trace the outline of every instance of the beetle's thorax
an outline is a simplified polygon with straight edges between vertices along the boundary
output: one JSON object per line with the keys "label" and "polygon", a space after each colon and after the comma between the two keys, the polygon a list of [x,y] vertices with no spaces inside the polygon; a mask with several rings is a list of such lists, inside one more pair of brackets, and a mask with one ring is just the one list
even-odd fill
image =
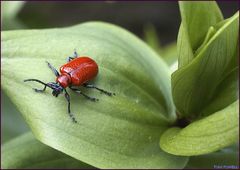
{"label": "beetle's thorax", "polygon": [[71,79],[70,75],[69,75],[65,73],[63,74],[61,74],[61,75],[57,77],[56,82],[57,82],[64,88],[68,87],[71,83]]}

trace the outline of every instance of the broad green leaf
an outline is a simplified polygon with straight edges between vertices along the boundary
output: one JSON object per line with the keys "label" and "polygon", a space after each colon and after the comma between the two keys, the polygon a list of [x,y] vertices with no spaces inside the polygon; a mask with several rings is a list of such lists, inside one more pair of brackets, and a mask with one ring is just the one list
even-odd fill
{"label": "broad green leaf", "polygon": [[180,11],[182,20],[183,26],[186,30],[189,38],[192,50],[195,51],[200,46],[203,41],[206,34],[209,29],[209,27],[214,25],[224,19],[221,12],[216,2],[214,1],[210,1],[202,2],[200,1],[196,2],[180,1],[179,4]]}
{"label": "broad green leaf", "polygon": [[169,129],[161,136],[160,141],[160,147],[165,151],[172,154],[177,155],[192,156],[205,154],[213,152],[235,143],[239,140],[239,115],[238,111],[239,105],[238,100],[224,109],[217,112],[207,117],[192,123],[186,127],[182,129],[175,127]]}
{"label": "broad green leaf", "polygon": [[237,167],[239,167],[238,155],[239,155],[238,149],[239,150],[235,145],[232,146],[221,150],[220,151],[209,154],[197,156],[194,156],[190,157],[189,161],[185,169],[201,169],[205,168],[210,169],[237,169]]}
{"label": "broad green leaf", "polygon": [[186,28],[181,23],[179,30],[177,41],[177,47],[178,63],[178,68],[180,68],[185,65],[191,62],[194,57],[194,54],[190,43],[189,36],[188,36]]}
{"label": "broad green leaf", "polygon": [[237,47],[235,51],[235,52],[234,56],[230,62],[228,67],[227,67],[225,72],[223,76],[224,78],[228,76],[232,70],[239,68],[239,41],[238,39]]}
{"label": "broad green leaf", "polygon": [[172,74],[172,88],[173,98],[178,111],[184,116],[188,116],[193,118],[203,110],[211,101],[214,93],[217,87],[221,81],[225,73],[226,75],[226,70],[229,71],[229,66],[234,58],[236,57],[235,52],[237,45],[238,36],[239,18],[239,14],[237,13],[221,26],[201,50],[191,63],[183,67],[182,67]]}
{"label": "broad green leaf", "polygon": [[48,146],[43,144],[38,141],[33,137],[32,133],[28,132],[10,141],[3,145],[2,150],[1,168],[8,169],[13,169],[40,168],[89,168],[93,169],[94,167],[91,166],[77,160]]}
{"label": "broad green leaf", "polygon": [[179,60],[178,58],[179,68],[186,65],[190,63],[194,57],[196,57],[195,53],[196,51],[200,46],[203,42],[205,38],[210,27],[223,20],[223,17],[221,12],[216,2],[212,1],[208,1],[203,2],[199,1],[195,2],[180,1],[179,4],[180,11],[182,20],[182,23],[180,27],[177,41],[177,45]]}
{"label": "broad green leaf", "polygon": [[[60,29],[33,30],[25,31],[11,31],[2,33],[2,86],[22,113],[34,134],[40,141],[77,159],[99,168],[183,168],[189,158],[176,156],[166,153],[159,148],[159,138],[169,124],[175,121],[175,116],[170,87],[170,74],[166,64],[152,50],[136,37],[124,30],[113,25],[97,22],[91,22],[72,27]],[[25,78],[36,78],[47,82],[54,81],[55,77],[45,64],[46,60],[58,67],[65,63],[65,58],[71,54],[75,48],[81,56],[90,56],[99,64],[99,75],[92,83],[109,91],[115,92],[117,96],[109,97],[89,89],[82,89],[86,94],[99,98],[99,102],[91,102],[79,95],[69,91],[71,98],[71,109],[79,124],[73,124],[67,113],[67,104],[62,94],[57,98],[53,97],[49,89],[43,94],[35,93],[30,87],[42,87],[36,83],[22,83]]]}
{"label": "broad green leaf", "polygon": [[221,81],[221,82],[218,86],[213,96],[214,96],[212,102],[201,112],[200,116],[205,116],[215,112],[219,110],[223,109],[238,99],[238,75],[239,69],[238,67],[234,69]]}
{"label": "broad green leaf", "polygon": [[206,36],[203,42],[199,48],[197,50],[194,55],[197,56],[199,53],[205,46],[216,32],[216,29],[212,26],[211,26],[208,31]]}
{"label": "broad green leaf", "polygon": [[1,142],[4,143],[11,139],[12,138],[17,136],[27,131],[29,131],[29,129],[24,121],[22,117],[13,104],[10,100],[5,94],[6,93],[2,93],[1,98],[2,104],[1,117],[2,115],[1,119],[2,131]]}

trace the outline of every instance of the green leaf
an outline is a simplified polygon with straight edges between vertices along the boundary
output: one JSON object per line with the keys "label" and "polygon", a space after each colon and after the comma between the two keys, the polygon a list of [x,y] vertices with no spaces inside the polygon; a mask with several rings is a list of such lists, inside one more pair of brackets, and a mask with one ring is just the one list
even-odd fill
{"label": "green leaf", "polygon": [[[185,166],[188,158],[171,155],[162,151],[159,147],[159,138],[169,124],[175,121],[176,117],[171,97],[170,74],[166,64],[152,50],[136,37],[124,30],[113,25],[96,22],[91,22],[72,27],[60,29],[33,30],[25,31],[11,31],[2,33],[2,67],[2,87],[21,111],[36,137],[42,142],[77,159],[99,168],[180,168]],[[75,48],[81,56],[90,56],[99,64],[99,76],[91,83],[117,94],[113,97],[106,96],[90,89],[86,90],[82,89],[87,95],[99,98],[99,102],[91,102],[79,95],[69,91],[71,98],[71,109],[79,124],[73,124],[67,113],[67,103],[61,94],[57,99],[52,96],[49,89],[43,94],[35,93],[30,87],[43,87],[36,83],[22,83],[25,78],[36,78],[47,82],[54,81],[55,77],[46,65],[45,60],[58,67],[65,63],[65,58],[71,54]]]}
{"label": "green leaf", "polygon": [[95,168],[89,165],[88,165],[60,152],[45,145],[36,140],[33,136],[32,133],[28,132],[18,137],[3,145],[2,150],[2,157],[1,164],[2,162],[1,168],[8,169],[12,169],[39,168],[93,168],[91,169]]}
{"label": "green leaf", "polygon": [[239,115],[238,111],[239,105],[238,100],[224,109],[217,112],[207,117],[192,123],[186,127],[182,129],[175,127],[171,128],[164,132],[160,139],[160,147],[165,151],[172,154],[176,155],[191,156],[205,154],[213,152],[233,144],[239,140]]}
{"label": "green leaf", "polygon": [[203,110],[211,101],[214,93],[217,87],[222,80],[223,76],[230,70],[229,66],[236,56],[235,51],[237,47],[238,34],[239,20],[239,14],[237,13],[225,22],[216,32],[210,39],[201,49],[198,54],[189,64],[182,67],[172,74],[172,90],[174,102],[178,110],[182,115],[187,116],[193,118]]}
{"label": "green leaf", "polygon": [[179,30],[177,41],[177,47],[178,63],[178,68],[182,68],[181,67],[188,64],[194,57],[193,51],[191,47],[190,40],[189,42],[189,37],[185,28],[184,26],[183,28],[183,24],[181,24]]}
{"label": "green leaf", "polygon": [[218,86],[213,96],[214,96],[212,102],[201,112],[200,116],[206,116],[219,110],[223,109],[238,99],[238,77],[239,69],[238,67],[234,69],[225,77],[224,78]]}
{"label": "green leaf", "polygon": [[[16,108],[10,100],[5,94],[6,93],[2,93],[1,97],[2,105],[3,106],[1,111],[2,115],[1,123],[2,127],[2,138],[1,142],[4,143],[13,138],[27,131],[29,131],[29,129],[23,119],[21,115],[16,109]],[[14,126],[13,124],[14,121]]]}
{"label": "green leaf", "polygon": [[214,25],[224,19],[221,12],[216,2],[214,1],[202,2],[200,1],[196,2],[184,1],[180,1],[179,4],[183,27],[186,29],[189,40],[191,45],[191,49],[194,51],[200,46],[204,39],[206,34],[209,29],[209,27]]}
{"label": "green leaf", "polygon": [[206,46],[209,41],[216,32],[216,29],[212,26],[211,26],[208,31],[206,36],[203,42],[199,48],[197,50],[194,55],[197,56],[202,49]]}
{"label": "green leaf", "polygon": [[[236,168],[239,167],[238,154],[239,156],[238,149],[235,144],[232,146],[221,150],[220,151],[209,154],[197,156],[194,156],[190,157],[189,161],[185,169],[201,169],[205,168],[212,169],[238,169]],[[232,167],[234,168],[231,168]]]}
{"label": "green leaf", "polygon": [[209,2],[194,2],[180,1],[179,4],[182,21],[182,23],[180,27],[177,42],[177,48],[179,59],[178,58],[179,68],[186,65],[190,63],[195,56],[196,58],[195,52],[200,46],[203,42],[207,33],[208,32],[210,27],[221,21],[223,18],[222,14],[216,2],[213,1]]}

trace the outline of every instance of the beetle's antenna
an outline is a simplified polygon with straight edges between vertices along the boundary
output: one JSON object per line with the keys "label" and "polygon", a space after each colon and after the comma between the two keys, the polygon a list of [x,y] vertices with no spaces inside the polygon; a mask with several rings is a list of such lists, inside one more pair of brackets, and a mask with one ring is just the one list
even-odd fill
{"label": "beetle's antenna", "polygon": [[27,79],[23,81],[25,82],[30,81],[34,81],[39,83],[45,85],[46,88],[46,86],[52,89],[55,89],[49,85],[48,84],[41,81],[37,79]]}
{"label": "beetle's antenna", "polygon": [[35,81],[44,85],[49,86],[47,84],[37,79],[25,79],[24,82],[31,81]]}

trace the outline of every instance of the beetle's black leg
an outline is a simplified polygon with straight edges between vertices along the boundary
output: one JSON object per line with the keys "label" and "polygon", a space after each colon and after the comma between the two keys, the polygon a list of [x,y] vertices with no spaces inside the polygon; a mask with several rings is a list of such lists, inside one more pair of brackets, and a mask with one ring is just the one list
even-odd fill
{"label": "beetle's black leg", "polygon": [[91,84],[84,83],[83,86],[84,87],[89,88],[93,88],[109,96],[115,95],[115,93],[112,93],[99,88]]}
{"label": "beetle's black leg", "polygon": [[67,59],[67,62],[69,62],[74,59],[76,58],[72,57],[69,56]]}
{"label": "beetle's black leg", "polygon": [[58,77],[60,75],[58,71],[47,61],[46,62],[47,64],[50,69],[52,70],[56,77]]}
{"label": "beetle's black leg", "polygon": [[74,54],[72,58],[70,55],[67,59],[68,63],[69,62],[74,59],[78,57],[78,52],[77,54],[76,49],[74,49]]}
{"label": "beetle's black leg", "polygon": [[74,58],[77,58],[78,56],[78,54],[75,48],[74,51]]}
{"label": "beetle's black leg", "polygon": [[68,113],[74,123],[78,123],[77,122],[74,116],[71,112],[70,107],[70,97],[65,88],[65,97],[68,103]]}
{"label": "beetle's black leg", "polygon": [[82,95],[89,100],[93,101],[94,102],[99,100],[99,99],[92,97],[89,96],[85,94],[81,91],[78,89],[74,89],[76,88],[69,87],[70,89],[77,93],[81,94]]}

